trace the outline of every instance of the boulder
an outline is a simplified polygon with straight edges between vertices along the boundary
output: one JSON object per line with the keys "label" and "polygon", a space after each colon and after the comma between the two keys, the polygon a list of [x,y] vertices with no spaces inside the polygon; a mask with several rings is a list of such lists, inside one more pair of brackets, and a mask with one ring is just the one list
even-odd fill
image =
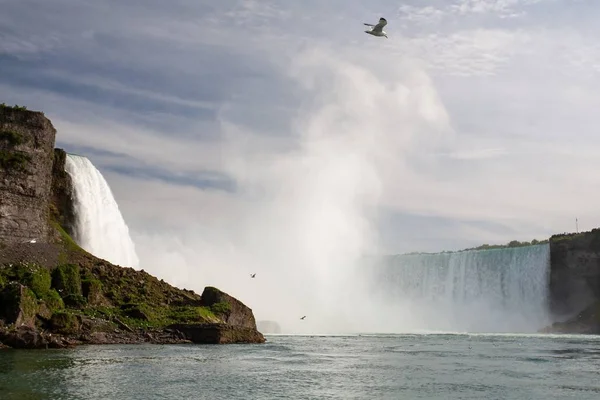
{"label": "boulder", "polygon": [[38,304],[34,294],[28,287],[16,282],[11,282],[3,288],[0,294],[0,319],[3,319],[6,324],[13,324],[16,326],[35,326],[36,316],[38,309]]}
{"label": "boulder", "polygon": [[252,310],[240,301],[216,288],[212,287],[206,287],[201,296],[200,305],[208,308],[218,317],[227,324],[234,327],[246,328],[256,330],[256,322]]}
{"label": "boulder", "polygon": [[0,342],[9,347],[20,349],[31,349],[48,348],[48,341],[36,328],[28,326],[20,326],[14,329],[0,329]]}

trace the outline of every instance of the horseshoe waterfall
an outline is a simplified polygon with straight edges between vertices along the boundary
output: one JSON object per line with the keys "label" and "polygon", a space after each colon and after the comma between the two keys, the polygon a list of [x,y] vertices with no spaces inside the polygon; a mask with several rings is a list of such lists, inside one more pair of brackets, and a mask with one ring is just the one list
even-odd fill
{"label": "horseshoe waterfall", "polygon": [[535,332],[550,322],[548,307],[550,263],[550,253],[548,243],[523,247],[428,254],[412,254],[384,257],[371,266],[371,291],[389,311],[389,318],[394,321],[394,329],[405,331],[498,332]]}

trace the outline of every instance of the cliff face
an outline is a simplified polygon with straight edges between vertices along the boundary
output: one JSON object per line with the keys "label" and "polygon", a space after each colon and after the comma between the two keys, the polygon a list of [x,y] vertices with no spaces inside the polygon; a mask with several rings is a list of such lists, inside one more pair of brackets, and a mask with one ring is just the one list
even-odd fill
{"label": "cliff face", "polygon": [[550,308],[556,322],[552,327],[544,328],[545,332],[580,333],[600,333],[600,228],[587,232],[572,234],[555,235],[550,238],[551,274],[550,279]]}
{"label": "cliff face", "polygon": [[49,120],[41,113],[0,105],[0,242],[6,244],[22,242],[34,239],[46,241],[50,232],[48,224],[48,208],[51,186],[54,144],[56,132]]}
{"label": "cliff face", "polygon": [[[201,297],[192,291],[179,289],[143,271],[119,267],[88,253],[77,245],[70,235],[75,229],[75,214],[72,182],[65,170],[66,152],[54,148],[56,131],[42,113],[0,105],[0,347],[31,348],[64,347],[78,344],[139,343],[262,343],[266,340],[257,330],[252,310],[236,299],[214,288],[207,288]],[[35,237],[36,243],[27,242]]]}
{"label": "cliff face", "polygon": [[595,229],[590,232],[566,235],[555,235],[550,238],[551,274],[550,283],[551,303],[551,311],[557,316],[571,316],[596,301],[600,301],[600,229]]}
{"label": "cliff face", "polygon": [[76,219],[75,212],[73,194],[73,188],[71,178],[65,169],[66,158],[67,154],[63,149],[54,149],[52,176],[51,204],[50,205],[53,219],[58,222],[61,227],[72,237],[74,236],[75,224]]}

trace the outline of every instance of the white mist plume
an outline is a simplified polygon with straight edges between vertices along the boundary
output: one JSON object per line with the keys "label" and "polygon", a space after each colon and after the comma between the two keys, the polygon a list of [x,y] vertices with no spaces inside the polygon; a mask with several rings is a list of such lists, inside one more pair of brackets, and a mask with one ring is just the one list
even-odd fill
{"label": "white mist plume", "polygon": [[74,194],[74,205],[76,212],[74,239],[83,249],[100,258],[121,266],[137,268],[139,262],[134,245],[129,234],[129,230],[119,210],[110,188],[102,175],[86,157],[68,154],[66,158],[65,169],[72,179]]}
{"label": "white mist plume", "polygon": [[[205,285],[213,285],[228,292],[253,308],[257,320],[276,320],[285,332],[340,332],[381,330],[391,326],[390,315],[381,314],[356,269],[356,263],[362,255],[378,251],[378,239],[375,224],[376,212],[387,181],[404,177],[410,171],[405,155],[417,147],[422,151],[448,129],[447,116],[428,77],[422,72],[395,64],[391,79],[383,79],[370,67],[353,64],[316,51],[299,56],[291,73],[311,96],[309,107],[298,111],[291,136],[295,142],[277,149],[258,135],[226,122],[223,126],[225,141],[222,152],[226,170],[237,180],[238,192],[221,203],[220,215],[224,217],[213,225],[198,224],[186,237],[135,235],[144,268],[168,279],[175,284],[201,291]],[[251,280],[248,275],[255,272],[258,276]],[[305,322],[298,319],[303,315],[307,315]]]}

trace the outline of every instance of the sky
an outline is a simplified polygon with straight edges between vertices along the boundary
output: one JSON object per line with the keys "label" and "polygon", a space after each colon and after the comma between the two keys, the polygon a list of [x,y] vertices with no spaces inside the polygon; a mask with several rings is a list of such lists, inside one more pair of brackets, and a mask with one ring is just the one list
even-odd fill
{"label": "sky", "polygon": [[[88,157],[107,179],[131,232],[143,268],[166,279],[199,290],[206,283],[217,283],[236,291],[245,283],[225,278],[243,269],[243,275],[277,264],[344,263],[336,254],[352,257],[366,253],[456,250],[482,244],[547,238],[554,233],[574,231],[576,217],[581,231],[600,225],[596,202],[600,192],[600,137],[596,133],[600,94],[599,4],[592,0],[373,0],[368,2],[351,0],[269,0],[173,1],[0,0],[0,101],[43,111],[57,129],[57,147]],[[386,17],[388,39],[365,34],[363,22],[376,23],[381,16]],[[313,274],[336,272],[315,268]]]}

